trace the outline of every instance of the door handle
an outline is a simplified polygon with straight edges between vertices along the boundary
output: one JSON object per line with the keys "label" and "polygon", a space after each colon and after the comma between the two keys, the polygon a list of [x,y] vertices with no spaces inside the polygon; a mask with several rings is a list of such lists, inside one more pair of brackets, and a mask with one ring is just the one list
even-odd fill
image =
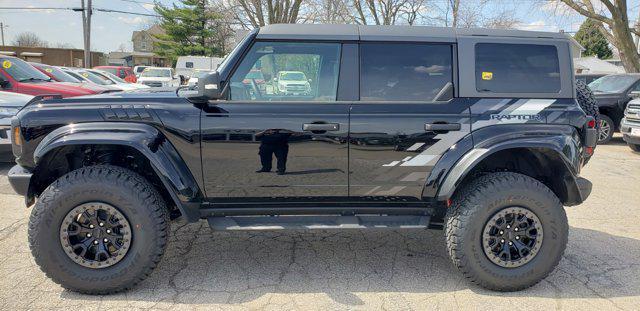
{"label": "door handle", "polygon": [[440,131],[444,131],[442,132],[451,131],[458,131],[462,128],[460,123],[428,123],[426,124],[425,125],[425,131],[435,131],[433,132]]}
{"label": "door handle", "polygon": [[307,123],[303,124],[303,131],[337,131],[341,128],[340,127],[339,123]]}

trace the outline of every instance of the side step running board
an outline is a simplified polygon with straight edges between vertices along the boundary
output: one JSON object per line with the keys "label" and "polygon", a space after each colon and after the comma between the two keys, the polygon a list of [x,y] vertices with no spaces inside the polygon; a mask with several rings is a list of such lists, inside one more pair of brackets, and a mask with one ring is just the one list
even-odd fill
{"label": "side step running board", "polygon": [[210,227],[215,230],[271,230],[294,229],[353,229],[376,228],[429,228],[430,216],[377,216],[373,215],[357,216],[334,216],[314,215],[312,216],[247,216],[225,217],[211,217],[207,218]]}

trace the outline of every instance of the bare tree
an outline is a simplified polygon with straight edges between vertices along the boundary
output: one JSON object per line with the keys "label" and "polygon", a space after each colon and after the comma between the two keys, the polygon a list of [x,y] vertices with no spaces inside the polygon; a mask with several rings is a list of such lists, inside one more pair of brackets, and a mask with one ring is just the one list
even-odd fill
{"label": "bare tree", "polygon": [[39,38],[35,33],[31,32],[22,32],[15,37],[12,43],[14,46],[31,47],[48,47],[48,42],[45,41]]}
{"label": "bare tree", "polygon": [[356,22],[352,11],[347,2],[349,0],[315,0],[313,1],[309,1],[304,5],[309,8],[308,12],[304,12],[302,17],[304,22],[311,21],[315,23],[332,24],[342,23],[347,24]]}
{"label": "bare tree", "polygon": [[638,48],[633,40],[632,33],[640,36],[640,25],[635,29],[630,26],[628,15],[628,8],[626,0],[598,0],[604,7],[604,13],[595,9],[593,0],[559,0],[578,13],[586,17],[591,18],[597,21],[600,31],[604,34],[608,41],[616,47],[618,51],[624,67],[627,72],[640,72],[640,56],[638,53]]}
{"label": "bare tree", "polygon": [[234,18],[242,25],[246,28],[254,28],[264,26],[268,24],[285,23],[296,23],[299,18],[299,14],[303,0],[228,0],[226,4],[227,8],[233,11]]}
{"label": "bare tree", "polygon": [[75,47],[71,44],[66,42],[58,42],[54,44],[53,45],[54,48],[67,49],[72,49]]}
{"label": "bare tree", "polygon": [[424,12],[427,7],[426,3],[430,0],[352,0],[351,4],[351,8],[356,23],[361,24],[387,25],[404,24],[415,25],[419,19],[424,18]]}

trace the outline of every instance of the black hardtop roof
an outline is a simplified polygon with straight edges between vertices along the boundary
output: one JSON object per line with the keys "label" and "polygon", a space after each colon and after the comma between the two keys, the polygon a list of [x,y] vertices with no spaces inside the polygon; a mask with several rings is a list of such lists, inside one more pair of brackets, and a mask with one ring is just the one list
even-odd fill
{"label": "black hardtop roof", "polygon": [[569,36],[563,33],[497,29],[485,29],[477,28],[465,29],[446,27],[440,27],[397,25],[390,26],[384,25],[347,25],[325,24],[273,24],[259,28],[257,38],[276,40],[282,39],[295,40],[333,40],[362,41],[418,41],[441,42],[456,42],[458,37],[473,36],[510,38],[540,38],[569,40]]}

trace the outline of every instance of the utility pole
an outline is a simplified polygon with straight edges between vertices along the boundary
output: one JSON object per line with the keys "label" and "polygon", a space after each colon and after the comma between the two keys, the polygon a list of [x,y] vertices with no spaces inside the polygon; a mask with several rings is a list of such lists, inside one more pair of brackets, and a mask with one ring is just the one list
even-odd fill
{"label": "utility pole", "polygon": [[75,11],[82,11],[82,17],[84,49],[84,56],[83,65],[86,69],[91,67],[91,52],[90,48],[91,26],[92,4],[92,0],[87,0],[87,5],[85,8],[85,0],[81,0],[81,9],[72,9]]}
{"label": "utility pole", "polygon": [[1,22],[0,23],[0,30],[2,46],[6,45],[5,44],[4,35],[4,28],[9,26],[7,25],[6,25]]}

